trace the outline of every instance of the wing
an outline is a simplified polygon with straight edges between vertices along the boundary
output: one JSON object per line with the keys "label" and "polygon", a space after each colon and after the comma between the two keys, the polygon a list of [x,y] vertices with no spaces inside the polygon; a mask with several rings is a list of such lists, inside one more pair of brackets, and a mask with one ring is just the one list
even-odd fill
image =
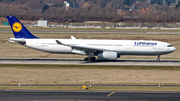
{"label": "wing", "polygon": [[64,44],[61,42],[57,40],[56,39],[57,44],[62,45],[73,47],[71,48],[74,49],[86,52],[86,53],[91,52],[101,52],[105,50],[106,49],[93,47],[85,46],[80,46],[74,45]]}

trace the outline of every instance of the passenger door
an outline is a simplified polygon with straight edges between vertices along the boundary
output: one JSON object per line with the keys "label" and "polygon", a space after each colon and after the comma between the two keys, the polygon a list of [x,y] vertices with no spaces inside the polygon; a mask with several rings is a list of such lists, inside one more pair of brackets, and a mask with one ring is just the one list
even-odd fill
{"label": "passenger door", "polygon": [[163,49],[163,45],[160,43],[158,46],[158,51],[164,50]]}
{"label": "passenger door", "polygon": [[126,45],[126,49],[131,49],[131,44],[128,42]]}

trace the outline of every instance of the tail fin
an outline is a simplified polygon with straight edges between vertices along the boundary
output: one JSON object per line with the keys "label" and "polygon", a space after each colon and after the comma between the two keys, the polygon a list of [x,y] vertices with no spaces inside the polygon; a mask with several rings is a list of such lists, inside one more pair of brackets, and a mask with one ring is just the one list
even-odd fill
{"label": "tail fin", "polygon": [[15,38],[19,38],[30,39],[39,38],[35,36],[29,32],[26,28],[16,17],[12,16],[7,16],[7,18],[10,24],[12,30],[15,37]]}

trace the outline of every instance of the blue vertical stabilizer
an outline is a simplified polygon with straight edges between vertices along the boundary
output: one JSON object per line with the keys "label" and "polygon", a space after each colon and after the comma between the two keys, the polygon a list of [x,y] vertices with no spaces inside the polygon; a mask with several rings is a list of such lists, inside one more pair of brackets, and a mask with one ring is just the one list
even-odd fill
{"label": "blue vertical stabilizer", "polygon": [[39,38],[35,36],[29,32],[26,28],[16,17],[12,16],[7,16],[7,18],[11,27],[12,30],[15,37],[16,38],[32,39],[37,38],[35,39]]}

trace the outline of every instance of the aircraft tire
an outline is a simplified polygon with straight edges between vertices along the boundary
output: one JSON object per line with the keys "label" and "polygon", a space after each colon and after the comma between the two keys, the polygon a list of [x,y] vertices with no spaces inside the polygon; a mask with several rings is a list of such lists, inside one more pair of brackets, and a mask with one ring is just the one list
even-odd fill
{"label": "aircraft tire", "polygon": [[84,61],[89,61],[89,60],[88,56],[87,58],[84,58]]}
{"label": "aircraft tire", "polygon": [[91,61],[95,61],[97,59],[95,57],[91,57],[90,59]]}
{"label": "aircraft tire", "polygon": [[157,59],[158,63],[160,60],[161,59]]}

